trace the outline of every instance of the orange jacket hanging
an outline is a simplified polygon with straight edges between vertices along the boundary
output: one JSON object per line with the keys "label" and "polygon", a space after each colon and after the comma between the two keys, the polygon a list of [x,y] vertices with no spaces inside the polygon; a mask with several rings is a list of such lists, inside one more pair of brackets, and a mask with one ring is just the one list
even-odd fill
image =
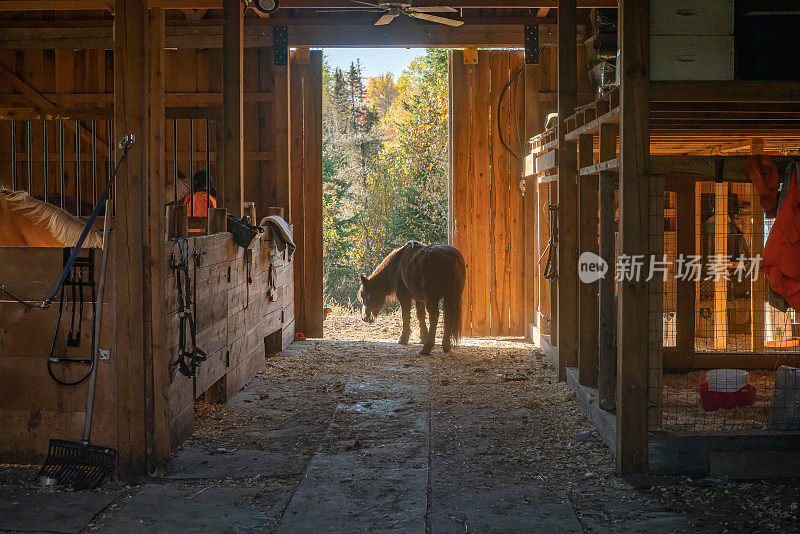
{"label": "orange jacket hanging", "polygon": [[207,217],[207,210],[209,203],[211,208],[217,208],[217,202],[214,196],[206,194],[206,191],[198,191],[191,197],[187,194],[183,203],[188,207],[188,215],[194,217]]}
{"label": "orange jacket hanging", "polygon": [[776,218],[764,247],[761,265],[761,269],[768,278],[773,291],[784,297],[790,306],[796,310],[800,310],[800,187],[798,183],[797,163],[791,163],[786,171],[786,175],[789,179],[784,181],[783,187],[787,189],[785,195],[781,191],[781,201]]}

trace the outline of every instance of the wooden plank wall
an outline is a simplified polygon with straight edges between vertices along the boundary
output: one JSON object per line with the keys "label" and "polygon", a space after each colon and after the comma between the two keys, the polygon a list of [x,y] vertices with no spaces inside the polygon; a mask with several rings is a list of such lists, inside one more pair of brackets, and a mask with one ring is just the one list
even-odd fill
{"label": "wooden plank wall", "polygon": [[450,61],[451,105],[450,129],[451,133],[450,239],[452,244],[461,250],[467,262],[467,281],[464,293],[463,333],[472,336],[526,335],[523,280],[524,270],[523,201],[519,188],[520,164],[502,145],[500,135],[516,154],[522,154],[525,146],[524,132],[525,76],[521,75],[507,89],[501,102],[500,96],[509,81],[523,66],[523,54],[517,51],[478,51],[478,64],[464,65],[463,51],[453,50]]}
{"label": "wooden plank wall", "polygon": [[289,87],[290,111],[289,115],[290,137],[289,150],[291,193],[291,209],[289,221],[293,224],[294,240],[299,246],[295,254],[295,311],[297,331],[308,337],[323,337],[322,241],[322,52],[299,49],[293,52],[290,60]]}
{"label": "wooden plank wall", "polygon": [[[49,439],[56,438],[76,441],[81,439],[84,422],[88,381],[73,387],[60,386],[48,375],[47,360],[52,334],[56,324],[58,304],[47,310],[26,310],[14,301],[0,300],[0,400],[0,462],[41,462],[46,455]],[[41,299],[48,293],[62,269],[62,248],[0,247],[0,279],[24,298]],[[91,439],[93,443],[117,448],[117,421],[113,379],[116,372],[116,359],[99,360]],[[75,358],[89,358],[92,330],[91,307],[87,302],[84,309],[80,347],[66,348],[66,340],[69,327],[70,307],[65,307],[54,355]],[[105,294],[100,349],[111,349],[113,327],[114,277],[108,276]],[[81,364],[54,364],[54,372],[71,380],[79,379],[89,368]],[[109,255],[108,271],[113,272],[113,255]],[[99,273],[100,250],[95,255],[97,273]]]}
{"label": "wooden plank wall", "polygon": [[[213,401],[222,403],[241,389],[263,368],[267,351],[267,337],[279,331],[286,347],[294,338],[293,279],[292,265],[285,252],[272,257],[275,273],[274,301],[268,298],[271,251],[268,241],[259,242],[253,249],[249,284],[245,251],[234,243],[231,233],[189,238],[189,250],[198,252],[199,260],[190,259],[198,346],[208,354],[208,359],[199,366],[195,379],[181,375],[175,367],[170,367],[171,381],[168,391],[172,447],[178,446],[193,431],[194,400],[213,388]],[[167,300],[165,322],[170,363],[177,360],[179,340],[179,317],[177,313],[177,293],[174,271],[163,271],[161,280]],[[168,266],[178,246],[167,242],[163,260]]]}

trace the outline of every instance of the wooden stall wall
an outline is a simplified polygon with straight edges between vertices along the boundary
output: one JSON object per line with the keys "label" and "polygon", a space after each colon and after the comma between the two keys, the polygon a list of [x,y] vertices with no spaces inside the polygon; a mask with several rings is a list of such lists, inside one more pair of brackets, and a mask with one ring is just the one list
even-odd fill
{"label": "wooden stall wall", "polygon": [[526,335],[523,290],[524,263],[523,214],[523,198],[518,186],[521,175],[521,163],[503,147],[502,141],[509,145],[515,155],[522,155],[525,147],[524,130],[525,76],[520,75],[511,80],[524,66],[523,53],[518,51],[494,50],[479,50],[477,63],[465,64],[463,51],[455,50],[450,55],[451,105],[450,122],[451,149],[450,180],[450,242],[463,253],[467,263],[467,278],[463,300],[464,309],[462,331],[470,336]]}
{"label": "wooden stall wall", "polygon": [[322,337],[323,332],[322,207],[322,52],[300,49],[293,51],[290,63],[289,88],[290,116],[290,150],[291,204],[290,221],[293,225],[294,239],[299,246],[295,254],[295,311],[297,331],[308,337]]}
{"label": "wooden stall wall", "polygon": [[[27,309],[5,297],[0,302],[0,429],[0,462],[40,462],[46,456],[49,438],[77,441],[82,437],[89,380],[75,386],[60,386],[48,375],[47,359],[58,313],[58,302],[46,310]],[[24,298],[41,299],[50,291],[62,268],[63,253],[61,248],[18,247],[0,247],[0,280]],[[116,367],[115,358],[97,361],[98,369],[91,439],[93,443],[113,447],[117,445],[117,431],[115,381]],[[80,347],[66,347],[69,328],[71,299],[69,294],[54,351],[55,356],[74,358],[89,358],[92,330],[91,297],[87,294],[81,326]],[[107,278],[99,349],[110,349],[113,337],[113,316],[114,286],[113,276]],[[88,365],[57,363],[53,365],[54,373],[62,379],[76,380],[88,371]],[[95,271],[99,275],[100,249],[95,252]],[[113,254],[109,254],[108,272],[113,270]]]}
{"label": "wooden stall wall", "polygon": [[[170,366],[171,382],[167,393],[170,409],[171,444],[177,447],[193,430],[194,400],[204,394],[210,402],[223,402],[239,391],[264,367],[266,357],[279,352],[292,341],[294,336],[293,281],[292,263],[285,252],[272,255],[269,240],[258,242],[251,253],[237,246],[229,232],[192,238],[187,242],[191,253],[190,269],[197,335],[197,346],[208,354],[208,359],[200,365],[194,378],[183,376],[174,366]],[[167,297],[167,314],[164,318],[171,363],[179,356],[179,317],[177,311],[177,291],[174,271],[168,268],[177,254],[177,245],[168,242],[165,247],[163,277],[164,293]]]}

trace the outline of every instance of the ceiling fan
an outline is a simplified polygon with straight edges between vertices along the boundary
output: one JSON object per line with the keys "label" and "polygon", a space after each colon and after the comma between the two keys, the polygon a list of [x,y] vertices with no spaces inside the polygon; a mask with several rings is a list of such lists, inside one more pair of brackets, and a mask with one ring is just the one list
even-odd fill
{"label": "ceiling fan", "polygon": [[[369,12],[384,13],[373,25],[387,25],[401,15],[405,15],[409,17],[441,24],[452,26],[460,26],[465,23],[460,20],[456,20],[431,14],[432,13],[458,13],[457,9],[447,6],[414,7],[412,4],[399,2],[383,2],[373,3],[360,0],[351,0],[352,2],[369,7],[354,9]],[[319,12],[336,12],[341,13],[344,9],[338,9],[334,10],[319,10]]]}

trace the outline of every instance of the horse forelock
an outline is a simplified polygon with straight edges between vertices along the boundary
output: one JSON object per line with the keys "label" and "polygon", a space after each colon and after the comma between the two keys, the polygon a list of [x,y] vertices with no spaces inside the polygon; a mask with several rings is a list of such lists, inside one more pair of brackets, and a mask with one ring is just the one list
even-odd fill
{"label": "horse forelock", "polygon": [[[18,211],[36,224],[44,224],[53,237],[67,246],[75,246],[85,226],[85,222],[53,205],[34,198],[24,191],[13,191],[0,187],[0,194],[4,195],[12,210]],[[92,232],[84,244],[87,248],[102,248],[102,243],[96,233]]]}

